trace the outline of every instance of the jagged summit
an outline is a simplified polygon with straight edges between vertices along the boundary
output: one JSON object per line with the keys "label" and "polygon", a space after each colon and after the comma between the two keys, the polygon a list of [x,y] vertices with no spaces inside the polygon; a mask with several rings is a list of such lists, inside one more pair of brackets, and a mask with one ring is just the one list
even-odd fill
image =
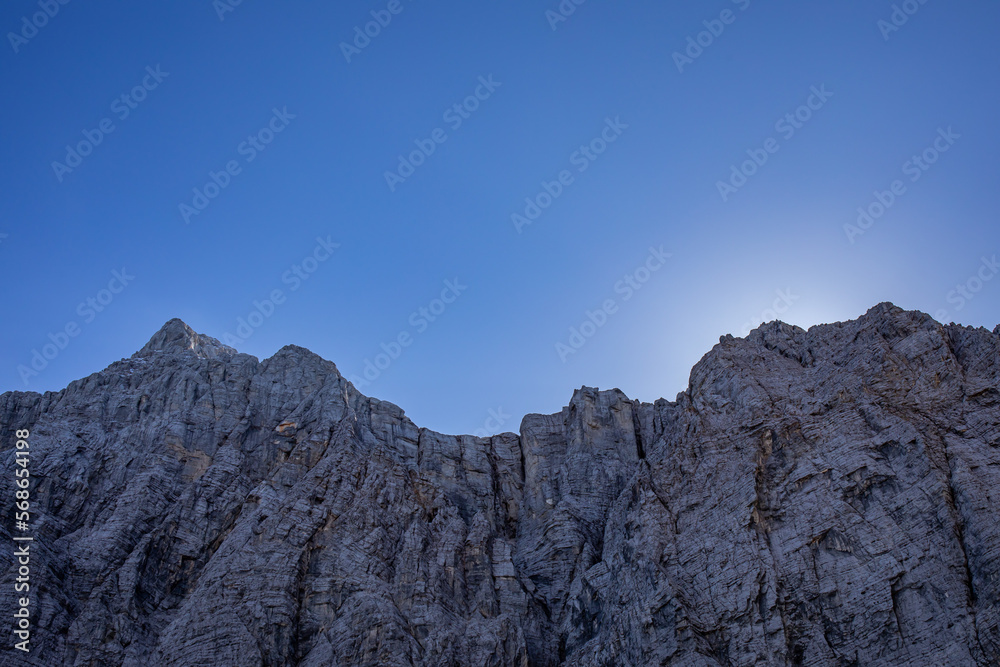
{"label": "jagged summit", "polygon": [[[223,360],[228,360],[241,352],[232,347],[224,344],[217,339],[207,335],[198,333],[179,318],[173,318],[165,323],[151,338],[143,348],[134,354],[132,358],[148,358],[158,353],[174,354],[189,352],[200,358]],[[272,356],[264,360],[263,363],[296,369],[300,372],[304,369],[320,370],[341,377],[335,364],[306,348],[291,343],[283,347]]]}
{"label": "jagged summit", "polygon": [[[872,306],[865,314],[869,316],[874,316],[896,314],[907,311],[902,308],[889,301],[884,301]],[[919,311],[910,311],[914,313]]]}
{"label": "jagged summit", "polygon": [[139,357],[147,357],[156,352],[172,352],[186,350],[190,350],[199,356],[207,358],[218,358],[224,355],[230,356],[237,354],[237,350],[222,343],[218,340],[209,336],[197,333],[183,321],[177,318],[173,318],[165,323],[135,355]]}
{"label": "jagged summit", "polygon": [[326,365],[333,371],[339,373],[334,362],[326,359],[309,349],[295,344],[288,344],[279,349],[270,359],[286,358],[295,359],[303,363],[309,363]]}

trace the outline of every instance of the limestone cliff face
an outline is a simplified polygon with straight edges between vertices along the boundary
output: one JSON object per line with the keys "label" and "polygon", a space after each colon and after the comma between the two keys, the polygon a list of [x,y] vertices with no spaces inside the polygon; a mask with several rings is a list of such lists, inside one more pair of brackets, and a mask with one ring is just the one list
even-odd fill
{"label": "limestone cliff face", "polygon": [[[34,514],[32,652],[26,656],[4,641],[0,664],[62,665],[545,666],[733,665],[999,665],[1000,657],[1000,331],[940,325],[926,315],[881,304],[856,321],[801,329],[773,322],[741,339],[726,337],[694,367],[688,389],[673,402],[638,403],[617,390],[579,389],[560,414],[526,416],[517,435],[449,436],[416,427],[396,405],[363,396],[326,360],[293,346],[261,362],[172,320],[137,354],[56,393],[8,393],[0,396],[3,469],[13,470],[14,429],[31,429]],[[11,520],[0,521],[3,570],[0,615],[8,629],[14,609]],[[0,500],[0,517],[14,516],[10,473]]]}

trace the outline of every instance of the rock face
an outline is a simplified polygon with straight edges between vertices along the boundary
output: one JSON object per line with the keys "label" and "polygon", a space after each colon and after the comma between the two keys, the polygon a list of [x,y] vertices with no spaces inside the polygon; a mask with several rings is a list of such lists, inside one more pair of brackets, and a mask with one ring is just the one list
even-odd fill
{"label": "rock face", "polygon": [[[881,304],[856,321],[810,328],[767,323],[743,339],[727,336],[694,367],[688,389],[673,402],[638,403],[617,390],[579,389],[560,414],[526,416],[517,435],[449,436],[416,427],[396,405],[363,396],[326,360],[291,345],[265,361],[237,352],[173,319],[138,353],[57,393],[0,395],[0,435],[6,471],[14,470],[14,430],[29,428],[32,456],[31,653],[16,651],[8,628],[0,665],[96,665],[509,666],[1000,665],[1000,331],[941,325],[926,315]],[[0,616],[10,629],[15,608],[12,527],[6,518],[0,526],[3,571]],[[12,473],[0,501],[2,517],[14,516]]]}

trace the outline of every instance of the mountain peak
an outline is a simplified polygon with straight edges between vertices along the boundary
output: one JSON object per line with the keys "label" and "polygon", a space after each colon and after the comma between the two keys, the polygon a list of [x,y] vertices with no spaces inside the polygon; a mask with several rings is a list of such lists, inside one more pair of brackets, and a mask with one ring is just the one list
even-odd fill
{"label": "mountain peak", "polygon": [[237,354],[236,350],[223,344],[215,338],[199,334],[179,318],[173,318],[164,324],[150,339],[146,344],[135,356],[146,357],[156,352],[177,352],[187,350],[193,351],[199,356],[209,358],[217,358],[223,355],[229,356]]}
{"label": "mountain peak", "polygon": [[889,301],[885,301],[877,304],[869,309],[866,314],[871,315],[883,315],[894,314],[904,312],[904,309]]}

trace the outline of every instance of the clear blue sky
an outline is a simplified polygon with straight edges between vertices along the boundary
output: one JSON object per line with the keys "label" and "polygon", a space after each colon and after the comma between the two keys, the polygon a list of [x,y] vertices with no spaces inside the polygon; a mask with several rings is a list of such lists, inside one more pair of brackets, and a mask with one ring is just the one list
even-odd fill
{"label": "clear blue sky", "polygon": [[[277,289],[282,301],[237,348],[262,358],[293,342],[336,362],[344,376],[362,376],[368,360],[385,366],[363,392],[399,404],[420,425],[446,432],[494,431],[490,410],[505,415],[500,430],[516,430],[524,412],[556,412],[579,386],[616,387],[645,402],[685,389],[690,368],[725,332],[738,335],[782,309],[781,319],[803,326],[856,317],[881,300],[975,326],[996,326],[1000,288],[992,258],[999,253],[998,206],[1000,7],[993,1],[902,3],[916,13],[893,15],[893,2],[613,2],[590,0],[557,21],[558,1],[282,3],[247,0],[234,7],[209,0],[135,3],[71,1],[46,18],[38,1],[13,0],[0,9],[1,47],[0,263],[6,295],[0,339],[0,389],[55,390],[136,351],[167,319],[178,316],[199,331],[222,339]],[[69,325],[78,334],[26,383],[18,369]],[[345,49],[374,17],[389,21],[362,49]],[[391,363],[376,356],[401,336],[409,343]],[[413,171],[399,161],[421,145],[429,153]],[[854,230],[861,206],[877,213],[882,214]]]}

